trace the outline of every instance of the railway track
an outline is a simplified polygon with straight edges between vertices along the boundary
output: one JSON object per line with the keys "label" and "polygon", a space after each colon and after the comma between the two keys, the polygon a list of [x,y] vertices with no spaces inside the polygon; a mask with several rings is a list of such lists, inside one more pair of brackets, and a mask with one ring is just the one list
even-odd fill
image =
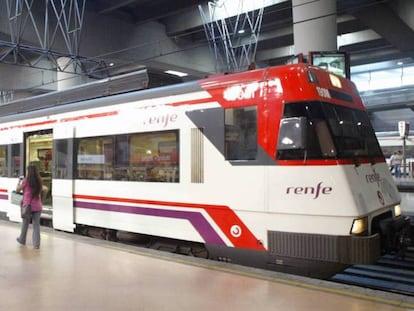
{"label": "railway track", "polygon": [[391,254],[386,254],[379,259],[375,265],[354,265],[335,275],[331,279],[331,281],[349,284],[369,288],[391,292],[407,295],[414,296],[414,247],[409,247],[405,253],[404,259]]}

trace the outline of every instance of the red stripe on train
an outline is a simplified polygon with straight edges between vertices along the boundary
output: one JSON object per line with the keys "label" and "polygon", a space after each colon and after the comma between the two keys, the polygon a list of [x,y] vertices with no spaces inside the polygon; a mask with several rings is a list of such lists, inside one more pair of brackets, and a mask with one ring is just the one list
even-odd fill
{"label": "red stripe on train", "polygon": [[266,249],[262,244],[253,234],[232,209],[227,206],[221,205],[214,205],[193,203],[175,202],[126,198],[112,197],[94,196],[90,195],[74,194],[74,199],[100,200],[101,201],[111,201],[136,204],[145,204],[163,206],[171,206],[179,208],[187,208],[202,209],[206,211],[220,229],[235,247],[252,249],[264,251]]}

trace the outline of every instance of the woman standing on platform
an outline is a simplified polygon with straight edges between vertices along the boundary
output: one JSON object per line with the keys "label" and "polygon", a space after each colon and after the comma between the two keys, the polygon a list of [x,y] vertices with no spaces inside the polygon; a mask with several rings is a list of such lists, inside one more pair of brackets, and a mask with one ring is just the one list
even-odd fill
{"label": "woman standing on platform", "polygon": [[26,238],[29,225],[31,218],[32,220],[33,228],[32,241],[34,249],[39,249],[40,245],[40,217],[42,209],[41,195],[43,186],[42,184],[42,180],[38,171],[37,167],[33,165],[29,165],[27,169],[27,174],[26,178],[20,179],[15,192],[19,192],[23,190],[23,204],[26,205],[31,204],[31,217],[23,218],[20,236],[17,238],[17,242],[23,245],[27,244],[26,243]]}

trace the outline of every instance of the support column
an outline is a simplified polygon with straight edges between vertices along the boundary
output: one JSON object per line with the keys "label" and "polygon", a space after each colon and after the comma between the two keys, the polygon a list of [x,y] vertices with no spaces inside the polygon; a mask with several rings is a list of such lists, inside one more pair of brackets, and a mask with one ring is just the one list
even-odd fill
{"label": "support column", "polygon": [[292,0],[294,44],[295,54],[304,53],[302,54],[307,55],[309,51],[337,51],[337,26],[336,19],[337,15],[336,8],[336,1],[330,0],[319,0],[315,1],[303,0]]}

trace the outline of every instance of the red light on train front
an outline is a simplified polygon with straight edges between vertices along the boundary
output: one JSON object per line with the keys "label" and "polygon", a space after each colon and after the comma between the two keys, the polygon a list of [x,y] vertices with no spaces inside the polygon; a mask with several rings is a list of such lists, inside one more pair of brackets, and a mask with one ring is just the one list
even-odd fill
{"label": "red light on train front", "polygon": [[364,217],[362,218],[354,219],[352,225],[351,229],[350,234],[355,235],[360,235],[368,231],[368,217]]}

